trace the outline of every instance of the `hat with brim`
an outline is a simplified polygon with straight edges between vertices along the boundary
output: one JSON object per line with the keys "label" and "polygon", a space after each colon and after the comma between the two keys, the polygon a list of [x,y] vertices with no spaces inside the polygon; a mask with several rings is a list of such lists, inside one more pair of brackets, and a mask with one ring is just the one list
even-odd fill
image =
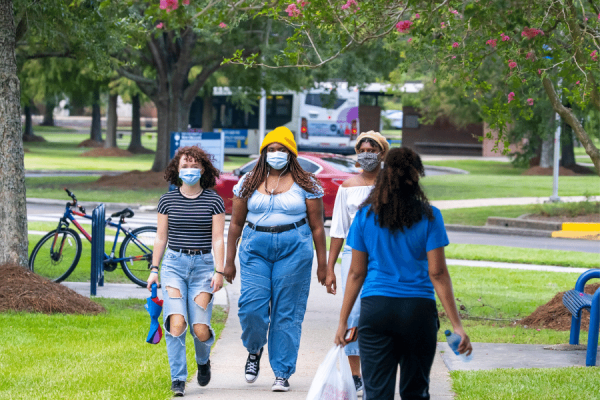
{"label": "hat with brim", "polygon": [[374,140],[379,146],[386,154],[389,150],[389,144],[383,135],[378,132],[372,130],[370,131],[361,133],[357,138],[355,148],[355,150],[358,154],[358,150],[362,139],[368,138]]}

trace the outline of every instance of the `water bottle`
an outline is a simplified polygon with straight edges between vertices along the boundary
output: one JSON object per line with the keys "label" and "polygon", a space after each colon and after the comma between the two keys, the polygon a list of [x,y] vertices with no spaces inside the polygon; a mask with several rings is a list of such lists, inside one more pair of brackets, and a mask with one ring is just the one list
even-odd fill
{"label": "water bottle", "polygon": [[458,356],[461,361],[466,362],[471,361],[472,357],[472,352],[468,357],[465,353],[459,354],[458,348],[461,341],[461,336],[446,329],[445,333],[448,344],[454,353]]}

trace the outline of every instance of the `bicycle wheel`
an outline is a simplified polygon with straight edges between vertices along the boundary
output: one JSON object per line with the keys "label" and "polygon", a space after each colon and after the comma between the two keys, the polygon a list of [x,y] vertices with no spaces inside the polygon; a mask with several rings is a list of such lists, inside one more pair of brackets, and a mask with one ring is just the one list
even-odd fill
{"label": "bicycle wheel", "polygon": [[150,226],[146,226],[135,229],[128,234],[121,245],[119,253],[119,258],[129,258],[120,262],[124,272],[132,282],[146,288],[148,277],[150,273],[148,266],[151,262],[153,249],[157,228]]}
{"label": "bicycle wheel", "polygon": [[73,229],[61,229],[60,231],[54,230],[45,235],[36,245],[33,250],[29,259],[29,266],[30,270],[41,276],[56,282],[61,282],[70,275],[77,265],[81,255],[82,249],[82,244],[79,236]]}

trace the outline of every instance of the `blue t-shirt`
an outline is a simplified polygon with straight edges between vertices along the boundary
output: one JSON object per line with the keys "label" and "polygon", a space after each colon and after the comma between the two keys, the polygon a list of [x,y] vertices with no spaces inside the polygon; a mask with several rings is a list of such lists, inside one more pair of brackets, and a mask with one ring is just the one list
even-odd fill
{"label": "blue t-shirt", "polygon": [[424,215],[421,220],[402,232],[398,229],[393,235],[388,228],[382,228],[377,222],[375,213],[367,214],[369,206],[359,209],[351,226],[347,242],[352,249],[368,253],[368,268],[366,277],[363,285],[361,298],[372,296],[380,296],[406,298],[411,297],[435,299],[434,289],[428,274],[427,252],[449,244],[441,213],[436,207],[432,207],[434,219],[431,221]]}

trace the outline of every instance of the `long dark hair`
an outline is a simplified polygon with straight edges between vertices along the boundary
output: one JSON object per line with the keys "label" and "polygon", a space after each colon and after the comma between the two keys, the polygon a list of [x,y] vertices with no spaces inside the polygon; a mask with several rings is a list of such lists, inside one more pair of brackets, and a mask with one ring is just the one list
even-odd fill
{"label": "long dark hair", "polygon": [[362,206],[369,206],[368,214],[375,213],[378,224],[393,231],[399,230],[403,232],[405,228],[409,228],[422,219],[424,214],[429,220],[433,220],[433,211],[429,202],[419,183],[419,179],[425,176],[422,162],[419,155],[409,148],[397,148],[389,151],[384,163],[384,167],[379,173],[373,190]]}
{"label": "long dark hair", "polygon": [[[239,194],[239,198],[247,200],[258,188],[266,179],[269,167],[266,160],[267,152],[266,146],[261,153],[259,158],[254,168],[247,176],[243,183]],[[313,194],[317,194],[321,192],[322,188],[318,179],[313,174],[303,170],[294,154],[290,152],[289,154],[287,168],[292,175],[294,181],[301,187],[308,192]]]}

